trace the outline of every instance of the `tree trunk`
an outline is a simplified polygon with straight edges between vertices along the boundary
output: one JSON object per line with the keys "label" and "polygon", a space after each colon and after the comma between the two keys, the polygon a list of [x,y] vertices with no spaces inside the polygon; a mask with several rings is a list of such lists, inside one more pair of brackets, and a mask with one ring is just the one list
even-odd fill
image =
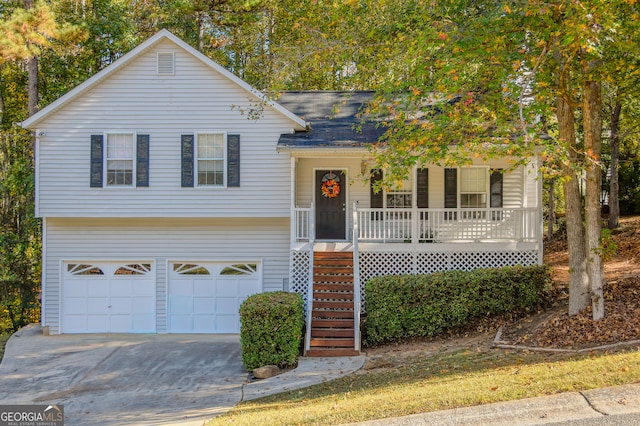
{"label": "tree trunk", "polygon": [[608,229],[616,229],[619,225],[620,208],[619,210],[619,180],[618,176],[619,164],[619,151],[620,147],[619,132],[619,122],[621,113],[622,105],[620,101],[616,99],[611,115],[611,125],[610,148],[611,161],[610,170],[609,207]]}
{"label": "tree trunk", "polygon": [[[28,86],[28,116],[31,116],[37,112],[38,108],[38,57],[34,56],[29,58],[27,62]],[[33,0],[24,0],[24,6],[26,10],[31,9],[34,4]]]}
{"label": "tree trunk", "polygon": [[601,112],[602,104],[600,83],[592,81],[587,81],[584,86],[583,97],[583,116],[584,138],[586,157],[586,200],[585,213],[587,252],[587,273],[589,278],[593,313],[593,320],[598,320],[604,317],[603,281],[603,267],[600,252],[601,224],[601,212],[600,199],[602,186],[601,165],[601,144],[602,123]]}
{"label": "tree trunk", "polygon": [[547,234],[548,240],[551,240],[553,236],[553,232],[556,219],[555,204],[555,179],[551,178],[549,182],[549,202],[548,209],[547,230]]}
{"label": "tree trunk", "polygon": [[567,240],[568,244],[570,281],[569,286],[569,315],[574,315],[586,309],[590,301],[589,283],[586,271],[586,252],[580,191],[579,178],[573,166],[577,165],[578,159],[575,138],[575,121],[573,108],[563,97],[557,97],[557,116],[559,127],[559,137],[562,143],[568,147],[568,163],[563,163],[562,170],[566,178],[563,184],[563,188],[565,200],[565,214],[567,230]]}

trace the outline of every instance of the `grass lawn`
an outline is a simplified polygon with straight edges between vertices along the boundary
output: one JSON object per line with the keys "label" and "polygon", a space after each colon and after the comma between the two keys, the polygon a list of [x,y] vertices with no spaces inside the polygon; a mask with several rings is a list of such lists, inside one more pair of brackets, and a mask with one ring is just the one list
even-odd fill
{"label": "grass lawn", "polygon": [[330,425],[405,415],[551,394],[612,386],[640,381],[640,347],[614,353],[552,354],[530,353],[496,349],[479,352],[463,350],[452,353],[409,358],[402,366],[384,371],[372,370],[311,387],[240,404],[228,413],[209,422],[209,426],[233,423],[237,425],[267,424],[272,425]]}
{"label": "grass lawn", "polygon": [[12,335],[8,334],[0,334],[0,362],[3,358],[4,352],[6,343],[10,337]]}

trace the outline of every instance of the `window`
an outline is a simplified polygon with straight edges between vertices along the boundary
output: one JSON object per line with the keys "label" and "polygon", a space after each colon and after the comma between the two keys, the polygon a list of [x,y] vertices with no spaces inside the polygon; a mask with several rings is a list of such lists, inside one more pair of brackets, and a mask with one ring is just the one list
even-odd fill
{"label": "window", "polygon": [[197,172],[197,185],[211,185],[222,186],[226,183],[224,182],[225,158],[225,138],[224,134],[197,134],[196,162]]}
{"label": "window", "polygon": [[413,184],[411,178],[397,183],[393,188],[386,191],[386,208],[412,208],[412,200],[413,196],[412,192],[413,188]]}
{"label": "window", "polygon": [[131,186],[133,183],[134,167],[134,135],[125,133],[112,133],[107,135],[106,150],[106,182],[108,186],[122,186],[120,185]]}
{"label": "window", "polygon": [[487,168],[481,167],[471,167],[469,168],[460,168],[460,204],[462,208],[487,208]]}

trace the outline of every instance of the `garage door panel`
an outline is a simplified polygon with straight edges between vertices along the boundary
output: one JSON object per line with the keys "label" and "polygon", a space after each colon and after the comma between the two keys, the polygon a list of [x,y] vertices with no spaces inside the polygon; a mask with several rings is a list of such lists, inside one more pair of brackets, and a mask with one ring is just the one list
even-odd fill
{"label": "garage door panel", "polygon": [[109,299],[102,297],[90,297],[84,300],[87,307],[87,314],[107,314],[109,307]]}
{"label": "garage door panel", "polygon": [[234,315],[218,315],[217,318],[217,331],[220,333],[238,333],[239,331],[238,318]]}
{"label": "garage door panel", "polygon": [[135,314],[132,316],[133,322],[133,330],[147,330],[147,332],[151,333],[155,331],[155,321],[156,323],[155,313],[150,314]]}
{"label": "garage door panel", "polygon": [[87,318],[87,332],[92,333],[103,333],[110,332],[109,325],[109,315],[89,315]]}
{"label": "garage door panel", "polygon": [[222,278],[217,281],[217,296],[220,297],[233,297],[233,298],[237,297],[238,291],[238,279],[228,279]]}
{"label": "garage door panel", "polygon": [[193,287],[193,295],[196,297],[210,297],[212,298],[216,296],[216,287],[211,285],[211,279],[198,279],[194,280]]}
{"label": "garage door panel", "polygon": [[[182,332],[201,333],[238,333],[240,329],[239,312],[239,307],[242,301],[248,296],[262,291],[262,282],[259,270],[259,265],[255,261],[250,264],[213,262],[177,262],[170,265],[169,269],[170,273],[168,291],[168,324],[170,332],[178,333]],[[187,292],[190,292],[191,304],[185,302]],[[187,276],[191,280],[192,286],[184,285]],[[191,319],[190,323],[186,320],[187,316]]]}
{"label": "garage door panel", "polygon": [[221,315],[233,315],[238,313],[238,304],[237,299],[233,298],[218,298],[216,301],[216,312]]}
{"label": "garage door panel", "polygon": [[86,289],[87,297],[109,297],[110,292],[109,289],[109,281],[101,278],[94,280],[88,279],[86,282]]}
{"label": "garage door panel", "polygon": [[150,263],[143,264],[112,262],[99,262],[91,263],[67,262],[63,268],[62,301],[61,332],[66,333],[144,333],[155,332],[156,314],[156,303],[155,276]]}
{"label": "garage door panel", "polygon": [[133,282],[132,293],[134,297],[136,296],[147,297],[155,292],[155,280],[142,280]]}
{"label": "garage door panel", "polygon": [[212,333],[216,332],[215,322],[216,316],[213,314],[195,314],[193,317],[193,326],[192,330],[202,333]]}
{"label": "garage door panel", "polygon": [[148,314],[155,315],[156,305],[155,300],[151,300],[150,298],[146,297],[134,297],[132,301],[133,305],[133,312],[143,315],[150,315]]}
{"label": "garage door panel", "polygon": [[116,333],[125,333],[133,331],[132,319],[132,315],[122,315],[116,314],[110,316],[110,331]]}
{"label": "garage door panel", "polygon": [[71,282],[65,283],[64,288],[63,286],[63,291],[67,297],[72,298],[76,298],[78,297],[83,298],[87,297],[87,285],[86,281],[82,280],[78,280],[77,282]]}
{"label": "garage door panel", "polygon": [[215,306],[215,297],[202,298],[204,297],[198,297],[193,300],[193,312],[196,314],[203,314],[201,313],[208,314],[212,313]]}
{"label": "garage door panel", "polygon": [[110,301],[109,310],[112,315],[130,315],[132,312],[133,304],[131,298],[117,297],[112,297]]}

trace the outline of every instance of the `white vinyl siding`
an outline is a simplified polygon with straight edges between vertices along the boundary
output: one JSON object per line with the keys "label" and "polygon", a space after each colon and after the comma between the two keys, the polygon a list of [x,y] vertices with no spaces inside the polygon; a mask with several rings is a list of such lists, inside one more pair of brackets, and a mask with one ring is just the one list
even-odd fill
{"label": "white vinyl siding", "polygon": [[[108,78],[39,123],[39,128],[47,133],[38,140],[37,203],[40,217],[288,217],[290,212],[290,164],[288,155],[278,153],[276,147],[279,135],[292,132],[295,123],[271,107],[265,105],[259,119],[248,118],[247,111],[262,105],[258,99],[249,99],[245,90],[190,55],[181,53],[175,55],[176,74],[170,77],[156,75],[157,52],[182,51],[168,40],[164,40]],[[181,188],[181,135],[208,129],[240,135],[241,143],[240,156],[241,187],[225,188],[206,198],[198,188]],[[90,165],[90,136],[103,133],[111,129],[126,129],[150,136],[149,167],[149,187],[124,187],[111,191],[97,191],[89,187]]]}
{"label": "white vinyl siding", "polygon": [[83,261],[135,260],[147,259],[155,264],[157,319],[156,330],[159,334],[167,331],[167,261],[188,260],[243,262],[250,260],[260,261],[262,269],[263,291],[283,290],[285,282],[289,275],[289,219],[59,219],[47,218],[44,233],[48,244],[43,266],[44,272],[43,295],[46,324],[54,334],[59,332],[61,263],[68,260]]}

